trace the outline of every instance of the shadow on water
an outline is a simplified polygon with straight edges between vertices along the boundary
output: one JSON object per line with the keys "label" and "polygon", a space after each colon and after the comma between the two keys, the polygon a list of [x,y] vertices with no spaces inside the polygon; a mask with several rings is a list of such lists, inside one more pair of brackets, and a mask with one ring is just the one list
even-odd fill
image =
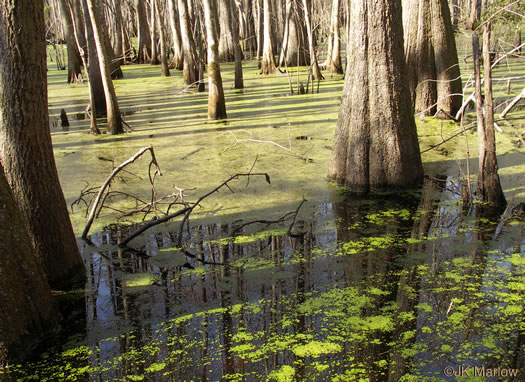
{"label": "shadow on water", "polygon": [[134,227],[112,226],[90,237],[94,245],[81,248],[87,264],[86,305],[87,329],[61,348],[50,350],[43,359],[9,369],[9,375],[15,378],[58,379],[64,373],[77,380],[235,380],[382,381],[447,379],[443,371],[448,367],[519,369],[524,367],[523,284],[525,269],[522,222],[510,216],[488,215],[479,205],[467,210],[447,190],[446,177],[428,178],[421,192],[374,197],[349,195],[340,200],[319,205],[313,216],[299,216],[288,236],[289,223],[246,228],[234,235],[238,222],[226,224],[197,224],[183,234],[184,249],[179,246],[179,230],[161,229],[145,234],[137,248],[118,249],[117,244]]}

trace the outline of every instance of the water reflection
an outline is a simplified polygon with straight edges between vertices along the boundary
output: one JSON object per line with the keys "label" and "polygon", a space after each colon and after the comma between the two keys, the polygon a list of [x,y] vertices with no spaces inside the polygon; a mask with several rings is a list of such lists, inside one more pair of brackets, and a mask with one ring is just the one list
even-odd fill
{"label": "water reflection", "polygon": [[[297,218],[292,235],[287,235],[288,226],[269,227],[258,231],[251,226],[233,238],[234,224],[195,225],[184,237],[184,248],[180,248],[178,232],[159,231],[146,234],[139,250],[117,249],[116,244],[133,229],[115,225],[90,237],[94,245],[83,248],[89,271],[86,289],[87,338],[74,354],[62,353],[59,364],[75,359],[73,375],[82,380],[156,380],[160,381],[221,380],[257,381],[268,380],[398,381],[403,378],[422,380],[433,377],[444,378],[442,371],[446,366],[469,365],[516,368],[523,365],[523,279],[525,272],[522,222],[485,215],[479,207],[466,212],[446,191],[448,183],[444,177],[426,180],[424,190],[418,194],[385,195],[375,199],[351,196],[344,200],[321,206],[315,216]],[[49,377],[62,368],[26,364],[17,372]],[[327,221],[335,222],[335,228],[327,229]]]}

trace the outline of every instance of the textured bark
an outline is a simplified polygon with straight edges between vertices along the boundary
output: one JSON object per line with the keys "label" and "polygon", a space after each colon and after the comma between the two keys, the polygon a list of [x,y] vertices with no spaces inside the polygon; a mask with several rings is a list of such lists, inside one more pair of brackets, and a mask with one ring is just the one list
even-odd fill
{"label": "textured bark", "polygon": [[216,4],[215,0],[203,0],[204,15],[206,28],[208,60],[208,82],[209,86],[208,105],[208,118],[216,120],[225,119],[227,118],[219,61],[218,46],[218,40],[216,34],[216,27],[215,23],[217,19],[216,8]]}
{"label": "textured bark", "polygon": [[195,45],[191,30],[190,14],[188,8],[187,0],[178,0],[178,6],[182,39],[184,60],[183,65],[183,78],[186,85],[194,84],[198,79],[198,71]]}
{"label": "textured bark", "polygon": [[[482,201],[494,206],[506,206],[506,200],[500,182],[496,152],[494,125],[494,117],[492,89],[490,46],[490,23],[486,23],[484,28],[483,45],[484,84],[485,89],[484,120],[478,116],[478,141],[479,163],[478,188],[478,198]],[[476,73],[476,93],[481,95],[481,83],[479,65],[479,60],[478,58]],[[477,97],[477,108],[482,109],[481,96]]]}
{"label": "textured bark", "polygon": [[114,0],[113,3],[115,18],[115,29],[114,33],[115,37],[114,56],[119,66],[124,64],[124,59],[126,55],[123,40],[123,32],[122,15],[121,2],[118,0]]}
{"label": "textured bark", "polygon": [[305,66],[309,61],[308,51],[306,48],[308,45],[307,35],[304,18],[299,16],[304,14],[299,7],[299,0],[286,0],[286,15],[284,29],[283,43],[279,60],[279,64],[282,66],[287,66],[298,65]]}
{"label": "textured bark", "polygon": [[137,59],[137,63],[146,63],[150,61],[151,57],[151,36],[148,25],[147,18],[146,10],[144,4],[144,0],[135,0],[135,5],[137,17],[138,48]]}
{"label": "textured bark", "polygon": [[421,112],[425,115],[434,115],[437,109],[443,111],[438,116],[445,117],[456,114],[461,106],[462,98],[462,88],[455,41],[449,8],[446,0],[403,0],[403,21],[405,37],[405,53],[409,76],[409,83],[411,98],[417,112]]}
{"label": "textured bark", "polygon": [[106,102],[104,90],[96,45],[93,35],[93,30],[91,20],[89,16],[89,12],[87,8],[87,4],[86,0],[82,0],[82,5],[85,23],[85,33],[87,37],[88,57],[88,74],[91,87],[91,112],[96,117],[106,117]]}
{"label": "textured bark", "polygon": [[274,53],[273,48],[272,25],[272,13],[270,0],[263,0],[263,24],[264,22],[263,31],[263,44],[261,66],[261,74],[270,74],[274,73],[278,71],[275,61]]}
{"label": "textured bark", "polygon": [[70,8],[66,1],[67,0],[59,0],[60,13],[61,13],[67,47],[68,57],[68,76],[67,83],[74,83],[82,78],[81,65],[81,60],[74,33],[73,20],[71,15]]}
{"label": "textured bark", "polygon": [[334,73],[343,74],[343,70],[341,61],[340,50],[340,28],[339,17],[340,0],[333,0],[332,7],[331,15],[330,30],[328,42],[328,47],[327,58],[324,64],[326,70]]}
{"label": "textured bark", "polygon": [[151,29],[151,59],[150,63],[153,65],[159,65],[160,63],[158,55],[157,44],[158,40],[157,35],[157,1],[153,0],[151,2],[151,12],[150,10],[151,18],[151,23],[150,21]]}
{"label": "textured bark", "polygon": [[225,0],[231,3],[230,10],[233,23],[233,34],[234,54],[234,58],[235,62],[234,67],[234,89],[243,89],[244,87],[242,64],[243,56],[239,40],[239,16],[234,3],[233,4],[233,0]]}
{"label": "textured bark", "polygon": [[302,0],[307,33],[310,56],[310,65],[312,73],[312,78],[315,80],[323,79],[319,66],[316,51],[316,46],[311,19],[311,0]]}
{"label": "textured bark", "polygon": [[227,62],[233,62],[235,59],[234,32],[234,27],[238,28],[238,24],[234,25],[234,20],[232,16],[232,9],[234,6],[231,0],[218,0],[218,9],[219,31],[220,29],[218,50],[220,59]]}
{"label": "textured bark", "polygon": [[0,341],[7,349],[7,356],[10,361],[19,361],[30,355],[32,351],[55,334],[58,328],[58,313],[53,301],[50,288],[41,264],[35,256],[31,241],[12,195],[0,162],[0,227],[10,227],[0,230],[0,304],[3,308],[0,312]]}
{"label": "textured bark", "polygon": [[173,46],[174,50],[173,59],[171,67],[178,70],[183,70],[183,54],[181,33],[180,29],[178,12],[175,0],[168,0],[168,4],[170,19],[170,25],[172,34]]}
{"label": "textured bark", "polygon": [[124,133],[123,125],[115,91],[111,77],[110,64],[106,55],[107,51],[103,41],[104,36],[101,28],[102,24],[101,24],[95,3],[96,0],[87,0],[88,9],[93,31],[93,36],[96,44],[98,60],[100,68],[106,103],[107,131],[111,134],[119,134]]}
{"label": "textured bark", "polygon": [[410,187],[418,185],[422,182],[423,172],[415,123],[407,85],[407,77],[403,51],[403,33],[401,25],[398,21],[401,17],[401,0],[392,1],[382,0],[371,2],[360,0],[351,2],[350,29],[353,33],[348,45],[348,54],[349,60],[346,73],[341,107],[334,140],[334,146],[329,167],[329,176],[352,190],[363,192],[374,191],[395,187]]}
{"label": "textured bark", "polygon": [[49,283],[55,286],[67,286],[76,280],[81,281],[85,276],[84,266],[79,253],[55,166],[48,117],[45,31],[43,1],[19,1],[11,0],[0,3],[0,159],[3,165],[6,177],[34,248],[34,252],[43,264]]}
{"label": "textured bark", "polygon": [[160,11],[159,6],[159,0],[153,0],[155,7],[156,16],[157,24],[160,40],[160,53],[161,75],[164,76],[170,76],[170,73],[168,65],[166,47],[166,40],[165,33],[163,27],[163,22]]}

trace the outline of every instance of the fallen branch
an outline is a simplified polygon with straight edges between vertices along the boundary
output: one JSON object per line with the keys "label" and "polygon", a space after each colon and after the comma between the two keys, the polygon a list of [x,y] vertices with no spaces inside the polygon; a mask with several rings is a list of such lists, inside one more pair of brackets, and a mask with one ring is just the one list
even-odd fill
{"label": "fallen branch", "polygon": [[523,98],[525,98],[525,88],[523,88],[520,94],[517,95],[507,106],[502,112],[500,115],[501,118],[505,118],[509,111]]}
{"label": "fallen branch", "polygon": [[96,212],[106,189],[110,186],[111,182],[116,175],[124,168],[128,165],[134,162],[146,152],[150,151],[152,158],[152,163],[154,163],[160,175],[160,169],[157,164],[152,146],[148,146],[141,149],[134,155],[130,158],[116,167],[108,177],[105,182],[100,189],[96,197],[94,202],[89,216],[88,221],[84,230],[81,237],[85,240],[89,232],[91,226],[95,218]]}

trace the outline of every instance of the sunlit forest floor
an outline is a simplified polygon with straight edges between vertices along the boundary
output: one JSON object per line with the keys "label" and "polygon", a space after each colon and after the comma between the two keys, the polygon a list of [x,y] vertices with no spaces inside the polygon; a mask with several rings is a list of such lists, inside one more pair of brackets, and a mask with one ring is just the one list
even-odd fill
{"label": "sunlit forest floor", "polygon": [[[315,94],[290,95],[288,75],[261,76],[254,61],[243,62],[245,90],[233,90],[233,64],[222,64],[228,121],[207,121],[207,94],[184,86],[180,72],[172,70],[172,77],[161,78],[159,66],[143,65],[124,66],[124,79],[115,81],[121,111],[132,130],[121,136],[90,136],[86,117],[87,85],[65,85],[66,73],[49,64],[49,102],[52,134],[58,170],[68,205],[74,204],[83,189],[100,186],[113,169],[145,146],[152,145],[162,174],[155,182],[157,197],[183,193],[183,202],[193,202],[235,173],[268,173],[271,185],[262,177],[243,178],[209,197],[192,213],[188,226],[179,230],[180,220],[154,228],[131,242],[129,248],[119,249],[117,243],[136,228],[143,218],[162,217],[169,205],[160,205],[158,211],[121,218],[122,213],[137,205],[135,199],[119,196],[107,201],[91,230],[90,244],[78,240],[89,273],[86,289],[62,297],[68,330],[52,348],[43,350],[42,357],[24,365],[12,365],[3,377],[26,380],[142,380],[319,381],[456,379],[445,368],[469,367],[482,369],[520,369],[525,376],[523,304],[525,261],[523,220],[512,214],[512,208],[525,199],[523,128],[525,124],[525,109],[523,104],[498,123],[503,132],[496,133],[500,174],[509,207],[502,215],[485,215],[480,205],[462,203],[469,173],[474,191],[478,157],[475,128],[434,149],[426,150],[462,130],[459,123],[416,117],[427,181],[422,190],[365,197],[348,194],[325,179],[343,86],[342,77],[325,73],[326,80],[314,84]],[[525,84],[524,60],[508,58],[494,72],[496,105],[518,94]],[[148,177],[149,157],[143,156],[112,182],[112,188],[149,202],[152,189]],[[78,237],[87,221],[85,204],[78,202],[70,213]],[[291,68],[290,79],[296,94],[298,78],[306,86],[307,70]],[[71,127],[60,128],[60,109],[68,111]],[[461,62],[464,85],[471,71],[468,60]],[[463,128],[470,128],[476,117],[472,112],[465,117]],[[513,77],[509,95],[504,77]],[[241,226],[256,220],[279,221]]]}

